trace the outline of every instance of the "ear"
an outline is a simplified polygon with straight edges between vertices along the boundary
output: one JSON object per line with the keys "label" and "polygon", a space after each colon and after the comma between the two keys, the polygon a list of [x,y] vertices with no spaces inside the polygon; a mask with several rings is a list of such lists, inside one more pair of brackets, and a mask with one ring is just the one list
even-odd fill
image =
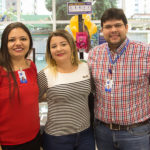
{"label": "ear", "polygon": [[128,32],[128,24],[125,25],[126,32]]}

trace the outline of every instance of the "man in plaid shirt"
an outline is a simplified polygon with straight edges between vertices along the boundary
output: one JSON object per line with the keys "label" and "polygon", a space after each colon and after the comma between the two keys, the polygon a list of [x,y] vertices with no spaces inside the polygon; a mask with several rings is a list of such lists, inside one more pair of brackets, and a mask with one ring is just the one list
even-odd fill
{"label": "man in plaid shirt", "polygon": [[150,102],[149,89],[150,67],[150,45],[141,42],[137,42],[129,40],[126,35],[128,30],[128,26],[126,17],[122,9],[112,8],[106,10],[102,16],[101,21],[102,32],[106,42],[92,49],[89,54],[88,62],[92,77],[94,81],[95,89],[95,134],[96,138],[97,146],[99,150],[150,150]]}

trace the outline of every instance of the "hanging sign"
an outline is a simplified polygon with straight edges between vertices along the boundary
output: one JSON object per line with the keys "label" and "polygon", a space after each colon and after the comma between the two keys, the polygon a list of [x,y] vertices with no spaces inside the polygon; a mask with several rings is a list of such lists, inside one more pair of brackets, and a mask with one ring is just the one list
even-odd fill
{"label": "hanging sign", "polygon": [[87,50],[88,44],[88,36],[87,32],[77,32],[76,37],[76,45],[79,51],[81,49]]}
{"label": "hanging sign", "polygon": [[67,3],[68,15],[72,15],[87,14],[91,14],[92,12],[92,3],[90,2],[77,2],[73,3],[69,2]]}

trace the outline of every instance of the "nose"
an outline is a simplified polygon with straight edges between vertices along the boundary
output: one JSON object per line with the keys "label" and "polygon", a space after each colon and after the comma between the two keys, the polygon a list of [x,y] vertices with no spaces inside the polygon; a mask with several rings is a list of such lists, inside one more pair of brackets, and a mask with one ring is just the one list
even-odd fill
{"label": "nose", "polygon": [[63,48],[59,45],[57,47],[58,52],[59,51]]}
{"label": "nose", "polygon": [[18,38],[15,43],[16,45],[20,45],[21,43],[21,42]]}

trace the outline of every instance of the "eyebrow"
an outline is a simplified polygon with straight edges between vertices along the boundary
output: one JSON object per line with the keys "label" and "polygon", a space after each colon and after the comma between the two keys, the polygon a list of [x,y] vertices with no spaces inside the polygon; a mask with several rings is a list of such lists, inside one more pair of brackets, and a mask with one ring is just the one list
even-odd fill
{"label": "eyebrow", "polygon": [[[21,36],[18,38],[22,38],[27,37],[29,36]],[[11,38],[17,38],[13,36],[12,37],[8,37],[8,39]]]}
{"label": "eyebrow", "polygon": [[[69,43],[66,41],[62,41],[59,43]],[[55,43],[51,45],[56,45],[56,43]]]}
{"label": "eyebrow", "polygon": [[63,43],[68,41],[62,41],[59,43]]}

